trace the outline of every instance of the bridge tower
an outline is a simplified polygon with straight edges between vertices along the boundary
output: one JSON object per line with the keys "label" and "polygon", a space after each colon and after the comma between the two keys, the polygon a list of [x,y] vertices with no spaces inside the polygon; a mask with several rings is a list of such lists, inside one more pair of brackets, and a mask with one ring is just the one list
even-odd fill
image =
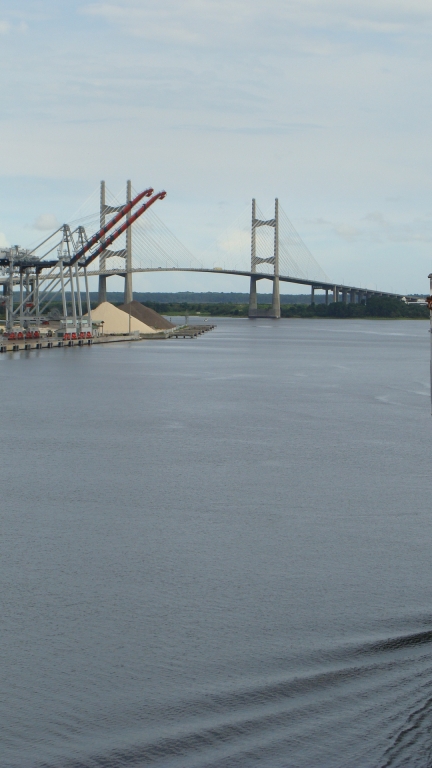
{"label": "bridge tower", "polygon": [[[100,271],[103,273],[106,269],[107,257],[115,255],[119,255],[125,258],[125,269],[124,304],[130,303],[133,299],[132,274],[132,228],[128,227],[126,231],[126,249],[115,252],[109,251],[105,251],[100,258]],[[101,181],[100,186],[100,228],[104,227],[106,222],[106,215],[120,211],[123,206],[110,206],[106,204],[106,196],[105,181]],[[99,273],[98,300],[99,304],[107,300],[107,276]],[[130,180],[128,180],[126,190],[126,202],[132,201],[132,185]],[[126,219],[130,219],[131,211],[126,215]]]}
{"label": "bridge tower", "polygon": [[[100,181],[100,226],[101,228],[105,226],[106,208],[106,202],[105,181]],[[98,303],[106,302],[107,298],[106,283],[107,279],[106,275],[101,274],[99,275],[98,294]],[[101,254],[100,261],[100,270],[102,271],[106,269],[106,256]]]}
{"label": "bridge tower", "polygon": [[[256,218],[256,202],[254,198],[252,202],[251,243],[251,271],[249,309],[248,314],[249,318],[261,317],[280,318],[279,263],[279,209],[278,200],[276,197],[275,202],[275,214],[273,219],[263,220]],[[257,281],[264,278],[255,276],[257,264],[269,263],[273,265],[273,275],[269,274],[269,279],[273,280],[273,285],[272,306],[267,310],[258,310],[257,295]],[[266,258],[258,257],[256,253],[256,229],[261,226],[266,226],[273,227],[274,231],[274,239],[273,256]]]}
{"label": "bridge tower", "polygon": [[[125,266],[126,268],[125,273],[124,296],[124,304],[128,304],[133,301],[132,270],[132,228],[130,225],[126,231],[126,247]],[[132,185],[130,180],[127,181],[126,200],[129,203],[132,199]],[[127,220],[130,219],[131,214],[130,212],[126,215]]]}

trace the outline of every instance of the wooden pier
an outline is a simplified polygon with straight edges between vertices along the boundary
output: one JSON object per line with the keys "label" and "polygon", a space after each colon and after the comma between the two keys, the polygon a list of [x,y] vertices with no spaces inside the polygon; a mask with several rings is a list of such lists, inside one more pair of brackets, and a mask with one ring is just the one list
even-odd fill
{"label": "wooden pier", "polygon": [[154,340],[178,338],[195,338],[217,327],[214,323],[209,325],[204,325],[186,326],[172,329],[168,331],[162,331],[156,334],[142,334],[141,338]]}
{"label": "wooden pier", "polygon": [[183,328],[174,329],[168,333],[168,338],[195,338],[208,331],[212,330],[217,326],[213,325],[196,325],[194,326],[187,326]]}

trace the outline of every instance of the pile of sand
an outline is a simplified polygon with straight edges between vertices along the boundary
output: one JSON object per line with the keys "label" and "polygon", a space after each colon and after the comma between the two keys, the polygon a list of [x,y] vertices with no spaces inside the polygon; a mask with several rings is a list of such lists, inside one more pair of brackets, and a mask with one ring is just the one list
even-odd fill
{"label": "pile of sand", "polygon": [[167,330],[175,327],[175,326],[154,310],[149,308],[137,301],[133,301],[131,302],[120,306],[119,309],[129,314],[129,310],[132,317],[156,330]]}
{"label": "pile of sand", "polygon": [[[104,302],[91,312],[92,321],[103,321],[103,334],[127,334],[129,331],[129,315],[119,309],[109,302]],[[131,312],[131,319],[130,328],[132,332],[136,331],[147,334],[156,333],[155,329],[135,318]]]}

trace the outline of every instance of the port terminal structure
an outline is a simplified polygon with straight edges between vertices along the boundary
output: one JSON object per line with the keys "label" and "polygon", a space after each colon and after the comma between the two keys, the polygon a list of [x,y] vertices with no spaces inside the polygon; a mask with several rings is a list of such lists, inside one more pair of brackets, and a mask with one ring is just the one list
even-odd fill
{"label": "port terminal structure", "polygon": [[[141,216],[157,201],[165,198],[166,191],[155,193],[153,188],[148,188],[133,197],[129,194],[129,200],[123,205],[108,211],[115,214],[109,221],[105,221],[106,209],[100,229],[89,239],[82,225],[73,230],[66,224],[59,228],[54,234],[60,233],[61,240],[44,255],[36,257],[35,253],[44,243],[31,251],[16,246],[0,250],[0,281],[3,285],[3,303],[5,307],[5,338],[3,346],[8,342],[18,349],[27,344],[28,348],[54,345],[53,336],[57,339],[56,346],[71,342],[90,343],[98,332],[92,322],[88,280],[88,268],[99,256],[102,262],[110,254],[109,247]],[[61,296],[62,312],[51,322],[47,318],[50,305]],[[19,284],[19,300],[15,301],[14,288]],[[82,301],[81,285],[83,281],[85,288],[85,302]],[[47,258],[54,252],[56,258]],[[67,293],[69,293],[69,313],[68,308]],[[142,203],[143,198],[149,199]]]}

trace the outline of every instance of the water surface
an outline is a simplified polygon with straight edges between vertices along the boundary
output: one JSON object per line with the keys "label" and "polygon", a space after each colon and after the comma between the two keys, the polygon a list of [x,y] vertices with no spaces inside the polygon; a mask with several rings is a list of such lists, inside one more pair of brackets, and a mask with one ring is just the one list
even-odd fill
{"label": "water surface", "polygon": [[10,768],[247,768],[256,766],[318,768],[432,765],[432,538],[428,324],[422,321],[262,320],[217,320],[218,329],[196,340],[155,341],[3,355],[0,359],[2,401],[1,504],[1,657],[0,766]]}

